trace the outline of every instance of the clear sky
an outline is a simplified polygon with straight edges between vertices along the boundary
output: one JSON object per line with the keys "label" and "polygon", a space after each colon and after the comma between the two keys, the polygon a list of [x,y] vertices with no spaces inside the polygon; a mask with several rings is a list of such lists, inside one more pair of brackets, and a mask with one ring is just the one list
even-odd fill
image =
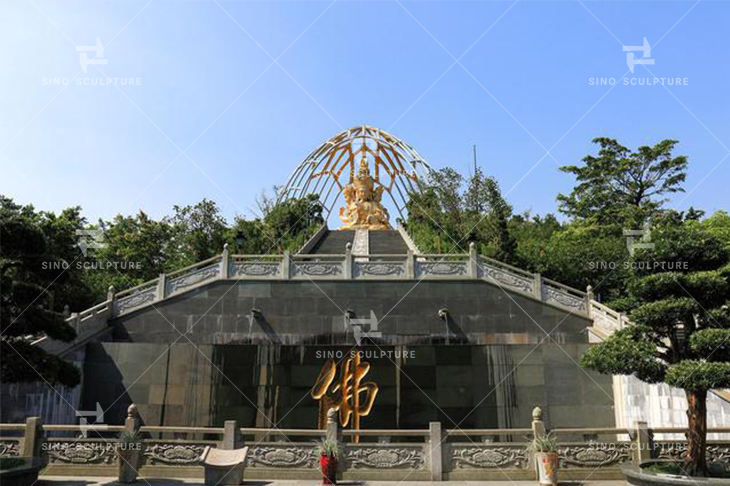
{"label": "clear sky", "polygon": [[[592,150],[592,137],[613,136],[631,148],[673,137],[681,142],[677,152],[690,157],[687,197],[679,209],[692,205],[711,211],[729,207],[730,156],[730,124],[729,2],[725,1],[516,1],[315,1],[311,2],[257,1],[77,1],[2,0],[0,12],[0,192],[41,209],[55,210],[79,204],[90,219],[144,210],[156,218],[171,211],[172,204],[191,204],[205,197],[217,201],[229,219],[238,212],[251,216],[257,192],[284,182],[309,150],[344,128],[365,123],[385,129],[409,142],[436,168],[450,165],[466,172],[471,166],[471,146],[477,144],[479,164],[497,179],[516,211],[555,212],[555,195],[571,190],[571,177],[558,171],[558,164],[574,164]],[[646,37],[654,65],[636,65],[631,74],[622,45],[641,46]],[[682,85],[637,85],[653,78],[682,78]],[[108,61],[81,71],[80,54]],[[94,85],[105,78],[133,78],[136,84]],[[105,47],[101,57],[95,51],[77,52],[75,46],[95,46],[97,36]],[[600,85],[601,77],[617,84]]]}

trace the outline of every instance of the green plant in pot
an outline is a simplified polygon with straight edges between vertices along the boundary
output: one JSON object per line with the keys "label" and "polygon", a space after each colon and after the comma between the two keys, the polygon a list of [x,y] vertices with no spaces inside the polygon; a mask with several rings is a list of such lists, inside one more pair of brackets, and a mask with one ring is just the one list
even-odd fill
{"label": "green plant in pot", "polygon": [[126,431],[120,434],[120,439],[116,450],[118,458],[118,483],[132,483],[136,482],[138,471],[141,466],[141,460],[143,452],[143,443],[139,431],[130,432]]}
{"label": "green plant in pot", "polygon": [[541,485],[554,486],[558,484],[558,473],[559,459],[557,442],[554,433],[551,432],[541,437],[535,437],[530,443],[528,447],[528,452],[534,457],[537,464],[539,476],[539,482]]}
{"label": "green plant in pot", "polygon": [[328,439],[323,439],[318,445],[317,450],[320,460],[320,466],[322,474],[322,484],[337,484],[336,480],[337,470],[340,452],[338,443],[336,441]]}

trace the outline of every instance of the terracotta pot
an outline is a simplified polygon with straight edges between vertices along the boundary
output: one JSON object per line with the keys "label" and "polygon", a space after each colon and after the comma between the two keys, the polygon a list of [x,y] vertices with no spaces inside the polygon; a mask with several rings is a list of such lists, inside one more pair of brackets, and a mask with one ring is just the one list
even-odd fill
{"label": "terracotta pot", "polygon": [[320,466],[322,474],[322,484],[331,484],[336,485],[337,483],[336,479],[338,462],[336,457],[332,456],[320,455]]}
{"label": "terracotta pot", "polygon": [[558,475],[559,457],[556,452],[544,453],[539,452],[535,454],[535,459],[538,465],[539,479],[539,484],[547,486],[557,486],[558,482]]}

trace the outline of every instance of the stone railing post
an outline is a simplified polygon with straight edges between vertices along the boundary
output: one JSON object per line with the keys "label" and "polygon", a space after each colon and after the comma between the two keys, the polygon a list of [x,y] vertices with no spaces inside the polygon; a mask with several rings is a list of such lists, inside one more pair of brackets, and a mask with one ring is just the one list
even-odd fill
{"label": "stone railing post", "polygon": [[542,415],[542,411],[540,407],[536,406],[532,412],[532,423],[531,425],[534,438],[542,438],[546,436],[546,430]]}
{"label": "stone railing post", "polygon": [[338,418],[338,413],[335,409],[331,408],[327,413],[326,436],[326,440],[336,441],[341,448],[343,444],[342,437],[342,429],[339,423]]}
{"label": "stone railing post", "polygon": [[428,454],[427,454],[430,471],[430,481],[443,481],[443,442],[444,438],[440,422],[429,422],[429,440],[426,445],[428,448]]}
{"label": "stone railing post", "polygon": [[534,295],[538,300],[542,300],[542,287],[543,283],[542,278],[540,273],[535,273],[534,276]]}
{"label": "stone railing post", "polygon": [[415,256],[412,250],[407,250],[406,263],[406,279],[415,279]]}
{"label": "stone railing post", "polygon": [[592,316],[592,305],[591,303],[594,299],[593,287],[589,284],[586,289],[586,312],[589,318],[593,317]]}
{"label": "stone railing post", "polygon": [[623,313],[619,313],[618,318],[618,330],[623,329],[625,320],[625,314]]}
{"label": "stone railing post", "polygon": [[125,432],[130,434],[134,433],[138,431],[140,427],[140,422],[137,407],[134,403],[129,405],[127,412],[127,417],[125,421],[124,430]]}
{"label": "stone railing post", "polygon": [[114,286],[109,286],[107,296],[107,302],[108,310],[110,314],[114,314],[115,313],[116,303],[117,298],[116,297],[116,291]]}
{"label": "stone railing post", "polygon": [[468,261],[469,267],[469,276],[474,279],[478,277],[478,255],[475,243],[471,242],[469,245],[469,263]]}
{"label": "stone railing post", "polygon": [[166,295],[166,275],[162,272],[158,277],[156,292],[156,300],[160,301],[161,300],[165,299]]}
{"label": "stone railing post", "polygon": [[[536,406],[532,412],[532,421],[531,426],[534,439],[543,438],[547,435],[545,424],[543,420],[542,411],[540,407]],[[536,479],[539,479],[538,465],[533,456],[528,458],[534,469]]]}
{"label": "stone railing post", "polygon": [[220,270],[219,272],[221,280],[227,280],[229,276],[229,247],[228,243],[224,244],[224,245],[220,263]]}
{"label": "stone railing post", "polygon": [[284,250],[283,254],[282,265],[281,270],[282,278],[287,280],[291,278],[291,258],[289,250]]}
{"label": "stone railing post", "polygon": [[240,442],[240,431],[238,427],[238,422],[235,420],[228,420],[224,422],[224,430],[223,439],[221,445],[221,449],[228,450],[236,449]]}
{"label": "stone railing post", "polygon": [[638,421],[635,425],[632,440],[635,451],[634,452],[633,460],[637,465],[647,460],[651,459],[653,446],[653,435],[646,422]]}
{"label": "stone railing post", "polygon": [[20,457],[41,457],[43,450],[44,434],[42,428],[43,423],[41,417],[28,417],[26,420],[22,449],[20,452]]}
{"label": "stone railing post", "polygon": [[76,312],[75,312],[70,315],[71,321],[71,325],[78,336],[80,333],[80,314]]}
{"label": "stone railing post", "polygon": [[326,434],[325,439],[329,441],[333,441],[337,443],[341,460],[338,463],[337,470],[338,468],[338,480],[340,475],[346,468],[346,461],[344,460],[345,454],[345,445],[343,439],[341,426],[338,419],[338,413],[334,408],[330,408],[327,413]]}
{"label": "stone railing post", "polygon": [[345,254],[343,274],[345,279],[352,279],[352,261],[353,263],[352,254],[352,243],[348,242],[345,248]]}

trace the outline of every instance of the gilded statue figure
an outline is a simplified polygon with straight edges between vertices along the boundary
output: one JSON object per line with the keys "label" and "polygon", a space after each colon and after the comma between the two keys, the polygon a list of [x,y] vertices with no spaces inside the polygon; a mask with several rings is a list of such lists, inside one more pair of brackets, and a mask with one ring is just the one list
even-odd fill
{"label": "gilded statue figure", "polygon": [[388,212],[381,202],[385,187],[381,186],[375,187],[375,181],[371,175],[364,151],[358,172],[351,182],[342,189],[345,200],[345,207],[341,207],[339,212],[340,218],[345,224],[341,229],[367,229],[372,230],[391,229]]}

